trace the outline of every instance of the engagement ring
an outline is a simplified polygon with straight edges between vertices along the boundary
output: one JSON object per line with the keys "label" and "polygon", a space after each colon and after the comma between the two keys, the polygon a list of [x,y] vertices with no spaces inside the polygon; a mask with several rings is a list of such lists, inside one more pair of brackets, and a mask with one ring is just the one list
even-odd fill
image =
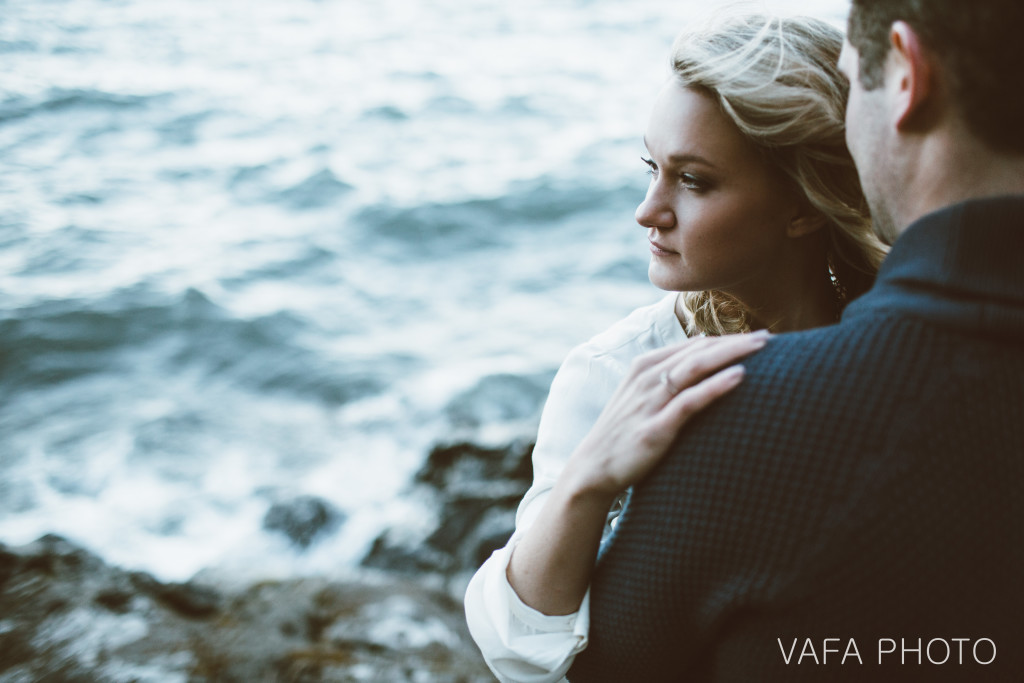
{"label": "engagement ring", "polygon": [[665,386],[669,393],[673,396],[677,395],[680,391],[680,390],[677,386],[673,384],[669,377],[669,371],[664,369],[660,375],[660,383]]}

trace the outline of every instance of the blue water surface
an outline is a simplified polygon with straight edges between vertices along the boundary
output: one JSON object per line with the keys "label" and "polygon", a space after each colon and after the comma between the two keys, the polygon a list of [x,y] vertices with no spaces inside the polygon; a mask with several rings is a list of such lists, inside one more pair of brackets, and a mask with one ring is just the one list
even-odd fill
{"label": "blue water surface", "polygon": [[[646,241],[631,216],[646,188],[641,140],[648,107],[665,76],[672,37],[709,5],[695,0],[516,0],[172,0],[0,0],[0,542],[23,543],[49,531],[69,536],[118,563],[181,579],[205,567],[265,576],[341,570],[358,562],[370,541],[386,526],[429,526],[429,512],[406,491],[431,444],[459,439],[496,443],[532,432],[552,375],[569,348],[661,294],[646,281]],[[271,504],[301,494],[322,496],[348,515],[338,532],[302,554],[260,526]],[[841,24],[846,2],[780,2],[768,7],[811,11]]]}

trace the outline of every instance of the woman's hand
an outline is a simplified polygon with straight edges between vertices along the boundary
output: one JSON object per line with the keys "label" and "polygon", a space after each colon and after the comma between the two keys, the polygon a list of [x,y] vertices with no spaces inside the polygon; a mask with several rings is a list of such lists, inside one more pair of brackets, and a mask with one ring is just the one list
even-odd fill
{"label": "woman's hand", "polygon": [[655,350],[637,358],[592,429],[570,458],[565,475],[570,472],[578,492],[614,496],[640,480],[656,465],[684,426],[693,416],[740,383],[745,369],[734,363],[763,347],[770,336],[765,331],[750,334],[694,338],[676,346]]}
{"label": "woman's hand", "polygon": [[740,383],[744,368],[732,364],[764,346],[769,336],[765,332],[724,337],[692,339],[678,346],[656,350],[638,358],[587,436],[574,452],[552,489],[535,523],[525,531],[512,555],[506,573],[509,583],[523,602],[547,615],[565,615],[577,611],[589,585],[607,514],[615,496],[644,477],[661,458],[689,419]]}

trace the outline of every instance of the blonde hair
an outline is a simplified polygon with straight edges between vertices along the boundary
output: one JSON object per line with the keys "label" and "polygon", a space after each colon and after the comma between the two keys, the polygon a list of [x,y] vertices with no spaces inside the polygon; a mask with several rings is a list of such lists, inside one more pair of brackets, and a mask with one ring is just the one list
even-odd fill
{"label": "blonde hair", "polygon": [[[775,17],[758,14],[722,17],[703,29],[681,35],[673,46],[672,69],[684,86],[698,89],[712,96],[745,137],[752,141],[770,164],[782,171],[815,210],[825,217],[828,236],[827,264],[822,264],[822,277],[831,277],[842,305],[870,288],[887,249],[872,232],[870,218],[855,167],[845,143],[845,107],[849,86],[836,67],[844,35],[828,23],[808,17]],[[693,315],[689,332],[716,335],[750,330],[750,316],[739,301],[721,291],[685,292],[683,301]]]}

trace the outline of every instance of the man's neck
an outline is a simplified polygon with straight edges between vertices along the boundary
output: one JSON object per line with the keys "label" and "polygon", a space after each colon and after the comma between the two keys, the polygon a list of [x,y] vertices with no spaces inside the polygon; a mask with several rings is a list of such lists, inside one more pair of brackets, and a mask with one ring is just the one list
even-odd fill
{"label": "man's neck", "polygon": [[980,144],[964,131],[953,131],[949,135],[933,137],[921,146],[919,155],[915,162],[907,167],[907,182],[894,202],[895,225],[900,233],[921,217],[948,206],[970,200],[1017,194],[1024,194],[1024,155],[1010,155],[996,152]]}

